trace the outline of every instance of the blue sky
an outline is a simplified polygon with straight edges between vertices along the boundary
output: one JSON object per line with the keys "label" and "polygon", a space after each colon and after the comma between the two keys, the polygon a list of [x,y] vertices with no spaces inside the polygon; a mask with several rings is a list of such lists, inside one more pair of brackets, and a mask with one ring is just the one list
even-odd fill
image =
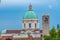
{"label": "blue sky", "polygon": [[1,0],[0,7],[0,31],[4,30],[4,29],[17,30],[21,30],[22,28],[22,19],[25,13],[28,9],[30,2],[32,4],[33,8],[33,9],[37,14],[40,21],[40,29],[42,29],[42,15],[45,14],[49,14],[50,16],[50,30],[54,24],[55,28],[56,28],[56,25],[59,24],[60,24],[60,17],[59,19],[60,15],[60,7],[59,3],[60,5],[60,0]]}

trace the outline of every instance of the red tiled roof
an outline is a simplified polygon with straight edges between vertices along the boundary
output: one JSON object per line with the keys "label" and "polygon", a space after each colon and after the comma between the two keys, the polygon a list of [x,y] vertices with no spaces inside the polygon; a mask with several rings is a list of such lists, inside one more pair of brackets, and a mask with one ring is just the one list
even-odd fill
{"label": "red tiled roof", "polygon": [[20,30],[7,30],[6,33],[20,33],[22,31]]}

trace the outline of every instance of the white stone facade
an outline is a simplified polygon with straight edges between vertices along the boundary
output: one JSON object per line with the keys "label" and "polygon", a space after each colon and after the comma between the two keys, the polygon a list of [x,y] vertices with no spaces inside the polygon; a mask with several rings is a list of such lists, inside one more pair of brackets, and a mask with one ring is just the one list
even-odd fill
{"label": "white stone facade", "polygon": [[[23,19],[22,26],[22,28],[26,30],[27,29],[39,29],[39,20],[37,19]],[[31,24],[31,28],[29,28],[29,22]]]}
{"label": "white stone facade", "polygon": [[[28,38],[29,36],[28,37],[28,33],[24,32],[26,33],[14,34],[1,34],[1,38],[3,36],[13,36],[15,38]],[[42,35],[38,32],[37,34],[36,32],[34,33],[31,32],[31,34],[29,34],[31,36],[34,38],[37,37],[35,38],[40,38],[41,36]]]}

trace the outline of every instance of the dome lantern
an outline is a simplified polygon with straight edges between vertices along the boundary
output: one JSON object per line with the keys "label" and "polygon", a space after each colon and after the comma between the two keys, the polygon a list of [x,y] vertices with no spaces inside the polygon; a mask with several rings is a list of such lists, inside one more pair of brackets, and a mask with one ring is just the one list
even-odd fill
{"label": "dome lantern", "polygon": [[29,10],[32,11],[32,5],[30,3],[29,8]]}
{"label": "dome lantern", "polygon": [[38,19],[38,17],[36,13],[32,10],[32,5],[30,3],[29,8],[29,9],[25,14],[23,18],[24,19]]}

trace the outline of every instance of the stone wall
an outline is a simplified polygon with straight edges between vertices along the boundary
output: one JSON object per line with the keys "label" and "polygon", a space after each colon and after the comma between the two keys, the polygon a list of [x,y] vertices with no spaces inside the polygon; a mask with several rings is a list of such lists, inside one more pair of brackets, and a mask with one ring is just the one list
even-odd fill
{"label": "stone wall", "polygon": [[2,40],[2,38],[0,38],[0,40]]}
{"label": "stone wall", "polygon": [[16,40],[30,40],[27,38],[15,38],[17,39],[13,39]]}
{"label": "stone wall", "polygon": [[16,38],[13,40],[42,40],[42,38],[32,38],[31,36],[28,38]]}
{"label": "stone wall", "polygon": [[42,38],[32,38],[32,40],[42,40]]}

